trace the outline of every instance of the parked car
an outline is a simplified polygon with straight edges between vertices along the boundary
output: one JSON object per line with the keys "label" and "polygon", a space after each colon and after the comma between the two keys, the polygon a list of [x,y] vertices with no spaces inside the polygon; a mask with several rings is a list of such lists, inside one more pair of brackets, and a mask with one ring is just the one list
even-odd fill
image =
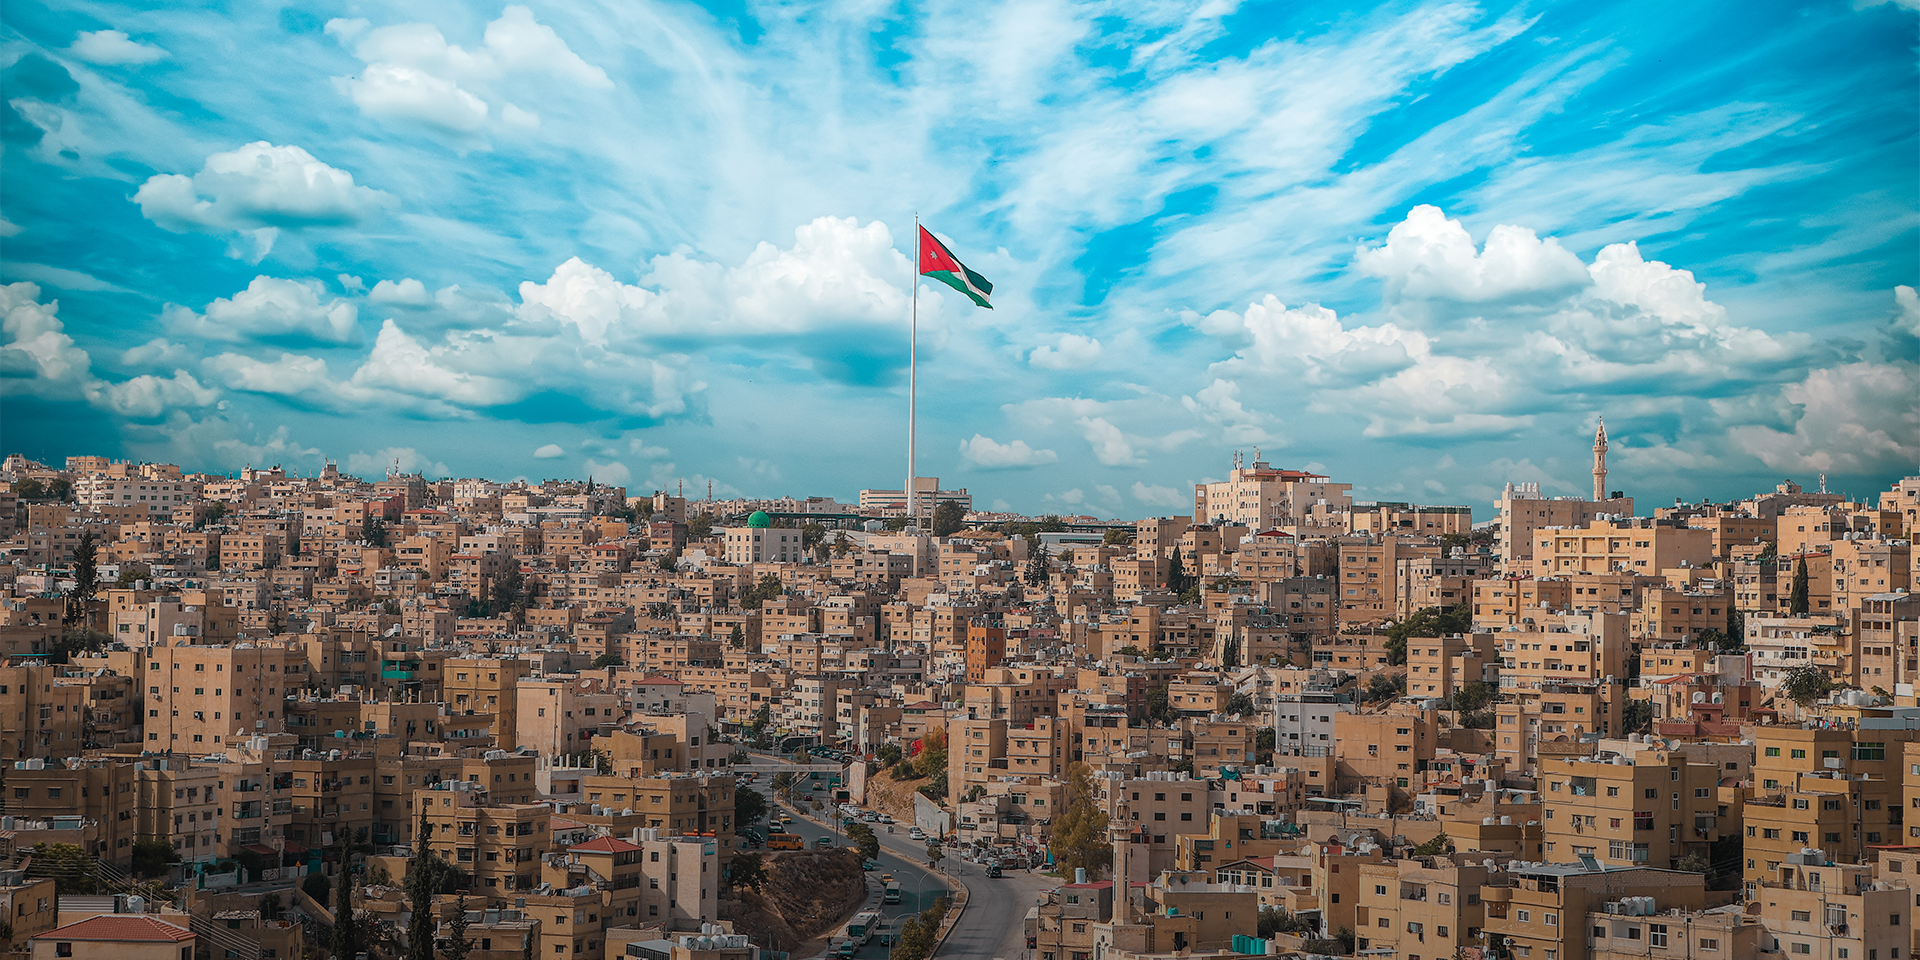
{"label": "parked car", "polygon": [[916,826],[909,831],[909,838],[917,841],[926,839],[926,835],[923,830]]}

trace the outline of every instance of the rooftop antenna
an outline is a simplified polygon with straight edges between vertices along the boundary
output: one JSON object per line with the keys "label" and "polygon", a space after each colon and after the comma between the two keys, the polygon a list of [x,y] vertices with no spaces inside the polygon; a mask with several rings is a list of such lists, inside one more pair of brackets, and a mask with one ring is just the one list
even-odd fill
{"label": "rooftop antenna", "polygon": [[1825,494],[1827,493],[1827,475],[1823,472],[1819,474],[1820,489],[1820,493]]}

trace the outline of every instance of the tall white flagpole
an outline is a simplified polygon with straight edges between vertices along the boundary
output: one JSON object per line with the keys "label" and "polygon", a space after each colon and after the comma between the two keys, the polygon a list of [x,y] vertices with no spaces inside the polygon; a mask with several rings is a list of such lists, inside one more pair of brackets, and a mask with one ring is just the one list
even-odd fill
{"label": "tall white flagpole", "polygon": [[904,491],[908,516],[917,524],[918,515],[914,491],[916,472],[915,454],[916,450],[917,382],[917,289],[918,267],[920,259],[920,227],[916,212],[914,223],[914,254],[910,282],[912,290],[911,295],[910,365],[909,382],[909,432],[908,473]]}

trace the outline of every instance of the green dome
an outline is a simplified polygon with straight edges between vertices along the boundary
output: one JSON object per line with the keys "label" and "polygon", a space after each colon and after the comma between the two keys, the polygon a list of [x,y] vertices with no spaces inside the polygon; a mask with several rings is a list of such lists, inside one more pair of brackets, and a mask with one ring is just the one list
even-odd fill
{"label": "green dome", "polygon": [[756,511],[747,518],[747,524],[749,528],[768,528],[771,524],[771,518],[765,511]]}

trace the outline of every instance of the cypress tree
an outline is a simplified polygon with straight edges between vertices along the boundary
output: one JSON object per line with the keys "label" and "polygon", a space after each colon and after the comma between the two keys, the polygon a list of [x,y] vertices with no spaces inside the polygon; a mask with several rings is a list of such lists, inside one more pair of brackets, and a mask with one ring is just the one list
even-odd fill
{"label": "cypress tree", "polygon": [[1810,604],[1809,591],[1809,576],[1805,558],[1801,557],[1798,561],[1797,567],[1793,578],[1789,602],[1789,612],[1795,616],[1805,616],[1809,611]]}
{"label": "cypress tree", "polygon": [[358,925],[355,918],[352,897],[353,880],[351,851],[343,857],[335,892],[335,901],[333,906],[334,922],[331,944],[336,960],[351,960],[361,949]]}
{"label": "cypress tree", "polygon": [[412,853],[405,882],[411,913],[408,926],[405,960],[434,960],[434,940],[435,925],[432,915],[435,872],[432,866],[428,844],[431,828],[423,805],[421,809]]}

